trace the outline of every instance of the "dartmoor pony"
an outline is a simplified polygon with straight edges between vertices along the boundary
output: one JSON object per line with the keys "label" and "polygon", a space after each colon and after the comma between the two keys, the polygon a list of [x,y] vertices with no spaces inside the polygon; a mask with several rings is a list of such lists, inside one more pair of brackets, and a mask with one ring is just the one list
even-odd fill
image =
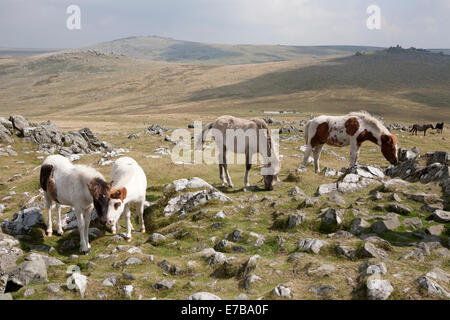
{"label": "dartmoor pony", "polygon": [[102,175],[94,169],[90,167],[82,165],[74,165],[66,158],[60,155],[51,155],[45,159],[41,166],[40,173],[40,185],[43,190],[46,201],[46,206],[48,214],[48,224],[46,232],[48,236],[52,236],[52,225],[51,210],[53,200],[56,204],[57,220],[57,234],[62,236],[63,232],[61,222],[61,210],[60,205],[67,205],[74,208],[77,218],[80,237],[80,249],[81,253],[86,254],[90,252],[90,247],[88,236],[88,231],[91,218],[91,213],[94,207],[101,223],[105,223],[107,199],[110,184],[107,183]]}
{"label": "dartmoor pony", "polygon": [[420,124],[414,124],[411,129],[410,132],[412,132],[413,135],[417,135],[417,131],[422,131],[424,132],[424,136],[426,136],[426,131],[431,128],[431,129],[435,129],[432,124],[418,125]]}
{"label": "dartmoor pony", "polygon": [[[252,165],[252,158],[254,154],[262,154],[264,165],[262,172],[265,188],[267,190],[273,190],[274,183],[278,182],[278,175],[280,168],[280,162],[274,147],[269,127],[264,120],[255,118],[250,120],[238,118],[232,116],[224,115],[204,127],[201,137],[196,137],[196,149],[200,150],[206,138],[207,134],[211,131],[218,149],[219,168],[220,178],[222,181],[222,185],[228,184],[229,187],[234,188],[228,171],[226,155],[227,151],[233,151],[239,154],[245,154],[246,171],[244,178],[245,189],[249,188],[249,182],[248,175]],[[225,172],[226,177],[225,181],[223,172]]]}
{"label": "dartmoor pony", "polygon": [[147,180],[145,173],[134,159],[127,157],[123,157],[116,160],[111,171],[112,186],[111,188],[106,220],[108,225],[112,227],[112,232],[115,233],[118,227],[118,221],[123,211],[125,211],[127,227],[126,234],[127,241],[131,241],[131,232],[133,228],[131,221],[131,214],[129,206],[132,202],[136,204],[139,220],[141,227],[140,231],[144,233],[145,231],[145,227],[143,218],[144,204],[146,198]]}
{"label": "dartmoor pony", "polygon": [[434,128],[435,130],[436,128],[437,132],[442,134],[444,126],[444,122],[440,122],[439,124],[438,122]]}
{"label": "dartmoor pony", "polygon": [[304,156],[303,164],[306,168],[306,163],[309,158],[311,151],[313,151],[315,172],[319,173],[319,160],[321,151],[324,144],[341,147],[350,145],[350,167],[356,164],[361,144],[365,141],[368,140],[380,146],[383,156],[392,164],[397,163],[397,140],[396,136],[390,133],[381,122],[366,112],[353,112],[343,116],[332,116],[322,115],[311,120],[305,125],[305,142],[307,146]]}

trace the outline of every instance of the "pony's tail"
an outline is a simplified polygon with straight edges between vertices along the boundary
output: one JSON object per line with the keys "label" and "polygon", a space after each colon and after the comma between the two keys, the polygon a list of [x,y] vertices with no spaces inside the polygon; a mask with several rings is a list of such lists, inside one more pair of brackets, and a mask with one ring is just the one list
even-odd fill
{"label": "pony's tail", "polygon": [[305,144],[308,145],[309,141],[308,134],[310,123],[310,121],[308,121],[305,126],[304,135],[305,140]]}
{"label": "pony's tail", "polygon": [[204,138],[207,133],[212,129],[214,122],[212,122],[204,127],[200,136],[197,136],[195,142],[195,149],[197,150],[201,150],[204,142]]}

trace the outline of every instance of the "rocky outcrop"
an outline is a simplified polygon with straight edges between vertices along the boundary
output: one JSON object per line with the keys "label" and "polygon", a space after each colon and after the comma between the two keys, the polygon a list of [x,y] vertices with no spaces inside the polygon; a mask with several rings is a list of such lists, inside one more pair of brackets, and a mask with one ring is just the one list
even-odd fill
{"label": "rocky outcrop", "polygon": [[356,191],[361,190],[367,187],[372,184],[381,184],[381,182],[385,176],[381,170],[375,166],[363,165],[357,165],[350,168],[344,168],[341,170],[343,174],[339,177],[338,181],[333,183],[325,184],[320,185],[317,191],[316,190],[316,195],[321,195],[328,194],[334,192],[338,192],[344,194],[352,193]]}
{"label": "rocky outcrop", "polygon": [[89,128],[84,128],[78,131],[71,131],[67,133],[62,132],[54,122],[48,121],[36,124],[30,122],[22,116],[18,115],[11,115],[9,119],[0,118],[0,141],[13,142],[10,136],[14,132],[19,137],[31,142],[39,145],[39,153],[46,154],[51,154],[58,153],[64,156],[68,157],[75,154],[88,154],[99,151],[105,151],[112,148],[107,142],[100,141],[92,132]]}

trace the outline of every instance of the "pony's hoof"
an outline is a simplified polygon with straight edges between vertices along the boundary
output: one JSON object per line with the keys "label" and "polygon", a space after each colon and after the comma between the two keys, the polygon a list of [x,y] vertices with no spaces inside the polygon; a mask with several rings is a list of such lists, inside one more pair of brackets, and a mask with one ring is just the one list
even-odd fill
{"label": "pony's hoof", "polygon": [[132,240],[132,238],[130,237],[126,237],[125,239],[129,244]]}
{"label": "pony's hoof", "polygon": [[88,255],[90,253],[91,249],[90,248],[86,250],[80,250],[81,254],[86,255]]}
{"label": "pony's hoof", "polygon": [[63,231],[58,231],[57,230],[56,235],[60,237],[63,236]]}
{"label": "pony's hoof", "polygon": [[231,184],[230,183],[229,188],[233,189],[235,187],[233,186],[235,185]]}
{"label": "pony's hoof", "polygon": [[116,230],[111,230],[111,232],[114,236],[116,234]]}
{"label": "pony's hoof", "polygon": [[53,236],[53,232],[51,231],[46,231],[46,236],[48,237],[52,237]]}
{"label": "pony's hoof", "polygon": [[141,228],[140,231],[142,233],[146,233],[146,229],[145,228]]}

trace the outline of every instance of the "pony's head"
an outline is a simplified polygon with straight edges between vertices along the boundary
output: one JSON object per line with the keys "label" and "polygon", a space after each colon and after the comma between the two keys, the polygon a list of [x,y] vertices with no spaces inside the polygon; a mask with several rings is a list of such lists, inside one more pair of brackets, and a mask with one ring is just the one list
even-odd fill
{"label": "pony's head", "polygon": [[93,203],[99,220],[102,224],[106,224],[107,220],[107,215],[110,198],[110,193],[112,182],[109,183],[98,177],[96,177],[87,184],[89,191],[93,198]]}
{"label": "pony's head", "polygon": [[107,209],[106,222],[107,226],[114,226],[117,222],[122,214],[125,207],[125,199],[127,195],[127,190],[125,187],[118,189],[112,189],[109,194],[109,198],[110,198]]}
{"label": "pony's head", "polygon": [[265,190],[272,191],[275,185],[279,180],[278,176],[280,169],[280,162],[277,156],[273,155],[267,164],[264,165],[261,172],[263,176],[263,180],[265,188]]}
{"label": "pony's head", "polygon": [[397,138],[395,135],[391,134],[387,135],[388,134],[382,134],[381,137],[381,149],[382,153],[386,159],[387,160],[392,164],[394,165],[398,163],[397,148]]}

